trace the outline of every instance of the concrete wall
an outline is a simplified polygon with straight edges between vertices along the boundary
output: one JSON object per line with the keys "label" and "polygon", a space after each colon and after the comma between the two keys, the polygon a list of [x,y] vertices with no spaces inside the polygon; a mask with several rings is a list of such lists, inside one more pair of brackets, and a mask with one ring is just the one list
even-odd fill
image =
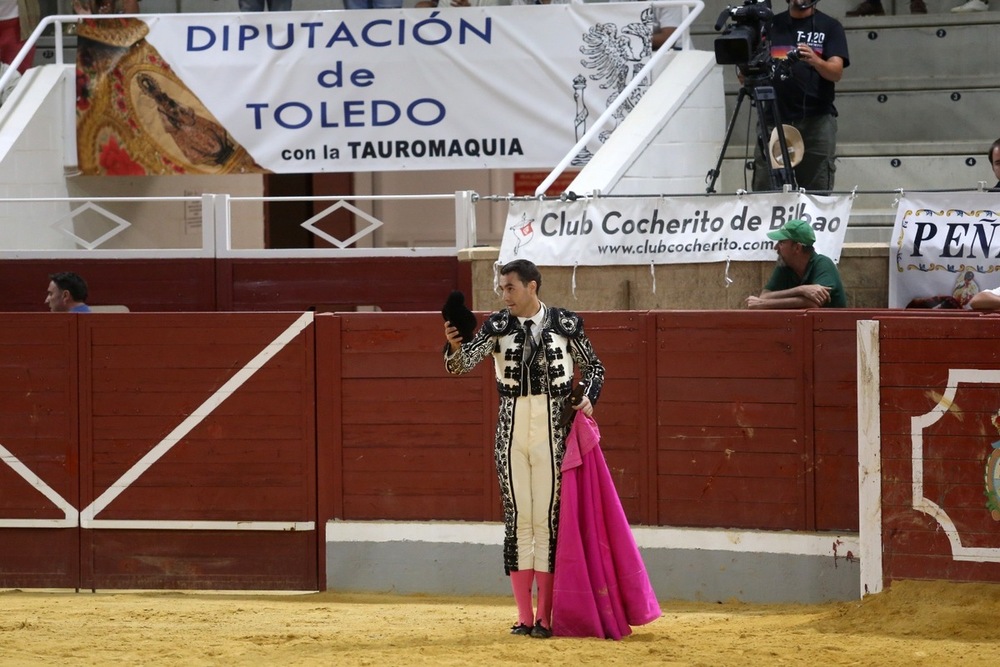
{"label": "concrete wall", "polygon": [[[861,598],[858,535],[633,527],[633,532],[658,599],[713,601],[737,600],[756,603],[814,603]],[[326,564],[327,589],[342,592],[390,592],[402,594],[474,595],[510,595],[510,584],[502,568],[502,523],[330,522],[327,526]]]}
{"label": "concrete wall", "polygon": [[[773,262],[733,262],[727,268],[725,263],[657,265],[653,270],[648,266],[565,267],[543,267],[543,288],[541,295],[545,302],[578,311],[599,310],[707,310],[742,308],[747,296],[759,293],[773,269]],[[854,308],[887,308],[888,302],[889,250],[884,244],[844,244],[839,266],[848,299],[848,306]],[[495,269],[499,248],[484,247],[465,250],[460,255],[460,260],[472,263],[473,301],[475,310],[493,311],[501,304],[494,291]],[[733,282],[727,286],[726,273]]]}
{"label": "concrete wall", "polygon": [[[4,199],[20,197],[67,197],[64,168],[64,129],[63,114],[67,77],[73,81],[73,68],[53,66],[28,70],[11,97],[0,109],[0,196]],[[69,238],[51,228],[52,223],[68,213],[69,207],[66,203],[31,204],[5,201],[0,207],[0,247],[24,249],[66,249],[75,247]]]}

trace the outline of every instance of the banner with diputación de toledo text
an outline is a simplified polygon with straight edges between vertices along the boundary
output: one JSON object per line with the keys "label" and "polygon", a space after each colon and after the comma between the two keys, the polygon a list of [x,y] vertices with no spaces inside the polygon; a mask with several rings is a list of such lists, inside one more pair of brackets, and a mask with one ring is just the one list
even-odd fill
{"label": "banner with diputaci\u00f3n de toledo text", "polygon": [[[77,114],[79,161],[83,173],[117,175],[268,172],[284,173],[481,168],[549,169],[559,162],[651,56],[650,39],[656,19],[650,3],[614,3],[458,8],[440,12],[422,9],[169,15],[134,18],[88,18],[78,28],[78,87]],[[645,80],[607,127],[612,132],[651,82]],[[582,150],[574,162],[583,165],[607,135]]]}

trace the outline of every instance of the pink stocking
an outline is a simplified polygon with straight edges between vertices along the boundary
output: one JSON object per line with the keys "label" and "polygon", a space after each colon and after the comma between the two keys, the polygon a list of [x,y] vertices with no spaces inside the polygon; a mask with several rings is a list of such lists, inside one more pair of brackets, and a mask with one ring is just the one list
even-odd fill
{"label": "pink stocking", "polygon": [[551,630],[551,624],[554,576],[553,574],[548,572],[536,571],[536,577],[538,592],[538,604],[537,619],[542,621],[543,626]]}
{"label": "pink stocking", "polygon": [[519,623],[530,627],[534,627],[534,617],[532,603],[532,587],[535,570],[510,571],[510,576],[513,593],[518,611]]}

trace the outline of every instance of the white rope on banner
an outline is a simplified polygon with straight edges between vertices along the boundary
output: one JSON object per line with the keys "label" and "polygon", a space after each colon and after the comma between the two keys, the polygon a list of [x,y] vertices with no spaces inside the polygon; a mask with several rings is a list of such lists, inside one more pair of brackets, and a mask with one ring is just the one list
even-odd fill
{"label": "white rope on banner", "polygon": [[577,300],[576,291],[576,281],[577,269],[579,265],[578,262],[574,264],[572,275],[571,290],[574,300]]}
{"label": "white rope on banner", "polygon": [[731,258],[727,257],[725,266],[724,277],[725,287],[728,288],[734,281],[730,276],[729,272],[730,268]]}
{"label": "white rope on banner", "polygon": [[650,269],[652,280],[652,293],[655,295],[657,291],[656,284],[655,262],[650,261]]}
{"label": "white rope on banner", "polygon": [[898,194],[897,195],[893,202],[892,207],[895,208],[897,207],[901,199],[905,194],[903,188],[900,188],[894,191]]}

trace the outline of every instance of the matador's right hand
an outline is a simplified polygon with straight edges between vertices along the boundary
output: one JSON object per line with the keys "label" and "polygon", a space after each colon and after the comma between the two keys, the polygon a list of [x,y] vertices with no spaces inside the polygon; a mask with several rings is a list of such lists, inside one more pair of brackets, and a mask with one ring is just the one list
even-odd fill
{"label": "matador's right hand", "polygon": [[462,338],[457,328],[451,325],[451,323],[446,321],[444,324],[446,337],[452,352],[457,351],[462,341]]}

